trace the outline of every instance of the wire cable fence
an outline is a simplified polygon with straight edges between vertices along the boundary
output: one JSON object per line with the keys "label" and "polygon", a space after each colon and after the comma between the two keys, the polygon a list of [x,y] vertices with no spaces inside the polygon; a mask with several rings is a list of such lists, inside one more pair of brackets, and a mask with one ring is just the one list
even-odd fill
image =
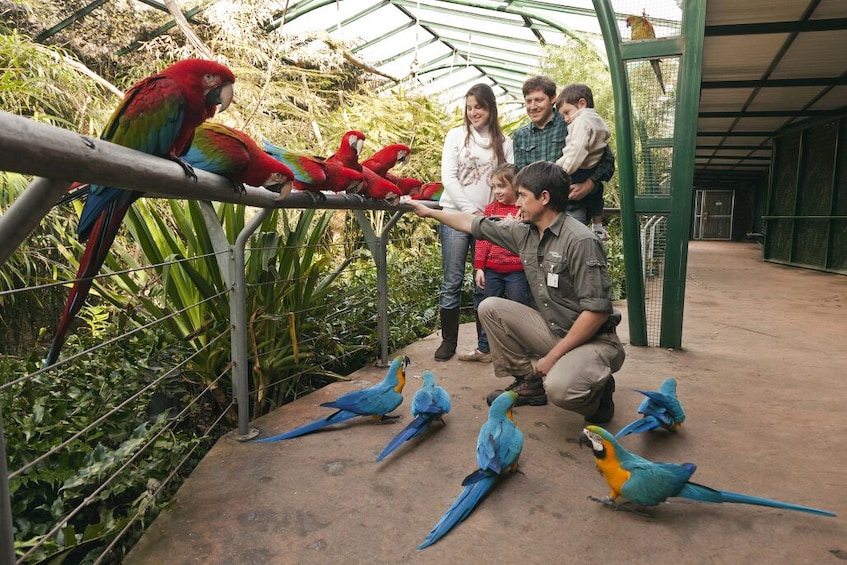
{"label": "wire cable fence", "polygon": [[[188,274],[229,261],[228,251],[201,252],[188,257],[172,253],[166,259],[114,269],[95,276],[97,295],[86,308],[111,311],[110,317],[93,328],[80,323],[55,364],[41,368],[37,342],[31,355],[0,357],[6,378],[0,381],[0,398],[7,448],[16,563],[27,563],[55,559],[84,563],[116,563],[209,448],[236,426],[236,413],[244,409],[257,416],[371,362],[378,356],[378,323],[376,283],[379,269],[371,254],[359,251],[362,242],[297,241],[272,245],[254,234],[255,247],[246,247],[249,390],[247,407],[238,405],[232,358],[231,279],[225,276],[223,286],[201,287],[188,282]],[[411,248],[424,259],[388,261],[389,293],[388,339],[393,350],[434,331],[440,258],[434,240],[426,243],[416,236],[385,240],[390,253]],[[43,276],[33,284],[0,292],[0,304],[73,284],[77,279],[45,281]],[[263,260],[262,269],[250,263]]]}

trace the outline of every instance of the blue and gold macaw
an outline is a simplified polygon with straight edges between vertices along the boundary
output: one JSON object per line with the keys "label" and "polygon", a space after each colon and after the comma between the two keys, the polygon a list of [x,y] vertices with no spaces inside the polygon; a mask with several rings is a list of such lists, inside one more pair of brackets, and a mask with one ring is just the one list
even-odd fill
{"label": "blue and gold macaw", "polygon": [[673,432],[680,426],[685,419],[685,413],[677,395],[677,381],[673,378],[667,378],[662,383],[658,392],[633,389],[646,396],[637,410],[643,417],[628,424],[614,436],[619,439],[629,434],[645,432],[656,429],[663,429]]}
{"label": "blue and gold macaw", "polygon": [[436,384],[434,374],[430,371],[424,371],[422,375],[423,382],[422,387],[414,394],[411,409],[414,420],[392,439],[376,459],[377,462],[381,461],[405,442],[418,436],[431,426],[433,421],[438,420],[444,423],[443,416],[451,410],[451,400],[445,389]]}
{"label": "blue and gold macaw", "polygon": [[620,496],[637,505],[645,507],[655,506],[671,497],[678,497],[713,503],[740,503],[806,512],[823,516],[835,517],[834,512],[763,498],[715,489],[688,481],[697,468],[693,463],[678,464],[653,462],[625,450],[609,432],[601,427],[592,425],[585,428],[577,439],[580,445],[587,445],[592,449],[598,469],[611,489],[609,496],[601,499],[590,497],[596,501],[617,508],[624,508],[615,502]]}
{"label": "blue and gold macaw", "polygon": [[465,478],[462,483],[465,488],[433,528],[417,549],[423,549],[437,542],[455,526],[466,518],[483,498],[494,486],[499,478],[508,471],[517,472],[518,461],[523,445],[523,435],[513,422],[512,409],[518,395],[513,391],[505,391],[496,398],[490,407],[488,420],[482,425],[477,442],[477,459],[479,468]]}
{"label": "blue and gold macaw", "polygon": [[348,393],[331,402],[322,403],[321,406],[338,409],[334,413],[324,418],[275,436],[254,441],[259,443],[276,441],[295,438],[350,419],[361,416],[369,416],[379,423],[392,421],[399,416],[387,416],[403,402],[402,391],[405,384],[405,369],[410,361],[408,357],[398,355],[392,362],[384,379],[373,387]]}

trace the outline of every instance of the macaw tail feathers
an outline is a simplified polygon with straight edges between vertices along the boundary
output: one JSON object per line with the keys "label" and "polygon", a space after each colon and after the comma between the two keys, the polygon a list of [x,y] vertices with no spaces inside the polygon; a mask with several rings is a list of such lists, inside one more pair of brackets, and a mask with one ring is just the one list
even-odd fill
{"label": "macaw tail feathers", "polygon": [[676,496],[701,501],[717,503],[736,503],[756,505],[805,512],[823,516],[836,517],[835,513],[829,511],[763,498],[726,491],[718,490],[695,483],[688,482]]}
{"label": "macaw tail feathers", "polygon": [[[447,534],[454,527],[466,518],[486,495],[491,491],[499,476],[489,471],[470,475],[464,480],[465,487],[458,497],[433,528],[426,538],[417,548],[421,550],[434,544]],[[473,482],[467,483],[474,476],[478,479]]]}
{"label": "macaw tail feathers", "polygon": [[615,438],[621,438],[630,434],[642,433],[661,428],[664,424],[654,416],[649,415],[637,420],[636,420],[625,426],[615,435]]}
{"label": "macaw tail feathers", "polygon": [[65,307],[59,321],[54,339],[43,366],[48,367],[52,365],[57,361],[67,333],[76,315],[84,304],[93,283],[93,279],[99,272],[113,243],[123,219],[132,201],[121,204],[112,202],[110,206],[104,209],[91,228],[85,250],[81,259],[77,273],[76,280],[72,287]]}
{"label": "macaw tail feathers", "polygon": [[255,440],[253,441],[257,443],[271,442],[289,439],[302,436],[332,425],[338,423],[360,416],[360,414],[345,410],[340,410],[325,418],[321,419],[272,437]]}
{"label": "macaw tail feathers", "polygon": [[665,94],[666,92],[661,69],[660,64],[660,59],[651,59],[650,64],[657,78],[662,93]]}
{"label": "macaw tail feathers", "polygon": [[381,461],[404,443],[416,437],[429,427],[435,416],[434,414],[425,414],[417,417],[411,422],[390,441],[376,459],[377,463]]}

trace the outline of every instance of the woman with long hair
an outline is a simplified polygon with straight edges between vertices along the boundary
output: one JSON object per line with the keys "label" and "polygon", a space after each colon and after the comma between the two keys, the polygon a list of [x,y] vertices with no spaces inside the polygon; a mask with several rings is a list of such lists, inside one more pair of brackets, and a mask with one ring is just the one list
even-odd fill
{"label": "woman with long hair", "polygon": [[[466,212],[480,215],[493,198],[488,176],[500,165],[514,162],[512,140],[502,132],[495,95],[491,87],[483,82],[472,86],[466,94],[463,124],[448,131],[442,151],[441,180],[444,188],[440,203],[442,209]],[[472,236],[440,224],[442,255],[443,280],[439,300],[442,340],[434,355],[435,361],[446,361],[453,357],[457,347],[461,300],[461,292],[469,251],[472,265],[475,243]],[[484,296],[480,288],[474,287],[474,312]],[[474,360],[491,362],[487,351],[479,351],[489,357]],[[478,339],[483,332],[477,319]]]}

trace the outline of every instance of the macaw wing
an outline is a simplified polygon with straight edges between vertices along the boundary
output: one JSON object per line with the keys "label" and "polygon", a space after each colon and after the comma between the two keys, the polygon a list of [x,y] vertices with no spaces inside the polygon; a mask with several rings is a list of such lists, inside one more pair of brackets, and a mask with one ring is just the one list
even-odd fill
{"label": "macaw wing", "polygon": [[320,158],[299,154],[282,147],[280,147],[265,141],[263,144],[264,150],[270,155],[290,168],[296,180],[302,183],[309,184],[320,184],[326,181],[326,164]]}
{"label": "macaw wing", "polygon": [[654,506],[678,494],[696,469],[695,465],[687,463],[682,465],[667,463],[655,463],[639,458],[637,460],[627,463],[622,463],[622,468],[630,473],[629,477],[624,483],[621,489],[621,494],[630,501],[646,506]]}
{"label": "macaw wing", "polygon": [[653,416],[648,415],[632,422],[625,426],[615,434],[615,438],[621,438],[631,434],[642,433],[656,429],[662,428],[662,422]]}
{"label": "macaw wing", "polygon": [[[112,114],[101,138],[111,142],[157,156],[168,155],[183,123],[186,100],[180,85],[171,79],[162,75],[154,75],[135,84]],[[178,155],[187,148],[176,148]]]}
{"label": "macaw wing", "polygon": [[191,165],[197,168],[226,177],[234,181],[239,180],[242,174],[250,164],[250,154],[244,141],[222,125],[206,122],[195,130],[194,138],[188,151],[182,158]]}
{"label": "macaw wing", "polygon": [[399,406],[402,401],[402,394],[398,393],[391,387],[374,387],[346,394],[334,401],[321,404],[323,406],[350,411],[363,415],[383,415],[387,414]]}

